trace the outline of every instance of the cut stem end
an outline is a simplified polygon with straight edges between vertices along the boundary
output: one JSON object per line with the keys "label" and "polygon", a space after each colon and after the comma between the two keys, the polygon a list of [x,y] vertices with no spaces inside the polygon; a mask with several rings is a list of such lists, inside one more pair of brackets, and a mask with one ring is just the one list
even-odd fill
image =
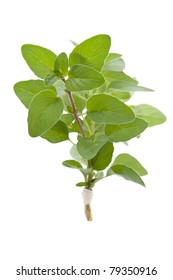
{"label": "cut stem end", "polygon": [[92,217],[92,213],[90,204],[86,204],[85,207],[85,215],[88,221],[92,221],[93,219]]}

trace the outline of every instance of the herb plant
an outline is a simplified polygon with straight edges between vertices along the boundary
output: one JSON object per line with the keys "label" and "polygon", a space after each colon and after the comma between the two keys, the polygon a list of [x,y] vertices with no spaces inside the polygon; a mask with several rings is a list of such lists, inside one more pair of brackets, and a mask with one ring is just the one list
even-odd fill
{"label": "herb plant", "polygon": [[[111,38],[107,35],[101,34],[90,38],[77,45],[73,42],[75,46],[69,57],[64,52],[57,55],[46,48],[40,46],[28,44],[23,45],[21,49],[23,57],[30,68],[39,79],[34,80],[20,81],[14,85],[14,91],[20,100],[28,110],[28,132],[31,137],[41,137],[52,143],[58,143],[64,141],[71,141],[73,145],[70,152],[72,158],[64,161],[62,164],[67,167],[77,169],[83,174],[83,180],[75,185],[79,187],[84,187],[84,194],[85,213],[88,221],[92,220],[91,206],[90,205],[92,190],[96,183],[108,176],[116,174],[141,185],[145,186],[144,182],[141,177],[147,174],[146,170],[133,155],[125,153],[120,154],[113,158],[114,147],[114,143],[123,142],[126,144],[131,138],[138,137],[149,127],[163,123],[166,119],[165,115],[160,111],[154,107],[146,104],[140,104],[136,106],[126,104],[130,99],[135,91],[153,91],[150,89],[139,85],[137,80],[124,73],[125,64],[120,54],[110,52]],[[77,135],[75,143],[73,142],[71,137],[72,133]]]}

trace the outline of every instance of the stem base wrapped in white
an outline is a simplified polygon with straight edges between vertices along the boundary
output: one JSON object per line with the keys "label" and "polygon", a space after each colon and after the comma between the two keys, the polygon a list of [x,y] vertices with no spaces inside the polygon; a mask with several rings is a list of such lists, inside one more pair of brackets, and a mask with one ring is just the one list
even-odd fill
{"label": "stem base wrapped in white", "polygon": [[85,189],[85,187],[82,193],[83,201],[84,201],[84,205],[90,204],[92,200],[93,195],[93,191],[92,191],[88,189]]}

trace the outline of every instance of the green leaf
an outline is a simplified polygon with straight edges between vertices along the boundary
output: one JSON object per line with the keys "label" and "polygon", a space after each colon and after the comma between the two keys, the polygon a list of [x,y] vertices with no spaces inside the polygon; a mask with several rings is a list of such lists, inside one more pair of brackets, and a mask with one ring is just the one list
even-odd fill
{"label": "green leaf", "polygon": [[129,100],[132,96],[133,95],[129,92],[127,92],[119,91],[121,92],[117,91],[113,91],[115,92],[108,92],[107,94],[111,95],[111,96],[115,97],[124,102]]}
{"label": "green leaf", "polygon": [[124,179],[129,180],[133,182],[137,183],[145,187],[145,185],[143,181],[140,177],[137,172],[125,165],[121,164],[118,164],[114,165],[108,170],[107,175],[108,176],[116,174],[122,176]]}
{"label": "green leaf", "polygon": [[91,161],[92,166],[94,170],[104,170],[110,163],[111,162],[114,149],[113,144],[109,142],[107,142],[107,143],[103,145],[101,149],[100,149],[96,155]]}
{"label": "green leaf", "polygon": [[87,105],[86,106],[88,111],[87,113],[90,118],[95,122],[98,123],[113,124],[117,124],[126,123],[132,121],[135,117],[134,112],[126,105],[118,99],[109,95],[103,94],[97,94],[88,99]]}
{"label": "green leaf", "polygon": [[60,95],[63,96],[63,95],[69,100],[68,96],[67,95],[66,93],[65,95],[65,89],[66,89],[65,85],[63,81],[59,79],[57,79],[57,80],[54,84],[54,86],[56,89],[57,94],[60,96]]}
{"label": "green leaf", "polygon": [[103,172],[99,172],[97,173],[96,174],[94,180],[94,184],[104,178],[104,173]]}
{"label": "green leaf", "polygon": [[68,90],[73,91],[80,91],[91,90],[99,87],[105,83],[105,81],[103,77],[100,73],[89,67],[84,65],[75,65],[73,66],[72,66],[69,72],[69,78],[65,83],[66,86]]}
{"label": "green leaf", "polygon": [[104,62],[108,54],[110,48],[111,42],[111,38],[107,35],[101,34],[90,38],[84,41],[76,46],[70,55],[69,60],[70,67],[76,64],[80,64],[87,65],[91,67],[96,70],[100,71],[102,68],[104,64]]}
{"label": "green leaf", "polygon": [[75,117],[71,114],[63,114],[60,119],[60,120],[66,124],[68,126],[73,122],[74,118]]}
{"label": "green leaf", "polygon": [[22,54],[23,56],[31,70],[40,78],[44,79],[48,74],[53,74],[54,67],[54,63],[56,58],[56,55],[51,51],[46,48],[40,46],[30,44],[26,44],[21,47]]}
{"label": "green leaf", "polygon": [[123,71],[125,67],[125,64],[120,54],[113,53],[109,53],[109,54],[106,59],[105,62],[103,69],[103,70],[114,71]]}
{"label": "green leaf", "polygon": [[82,166],[78,161],[74,160],[66,160],[62,162],[63,165],[69,168],[79,169],[83,167]]}
{"label": "green leaf", "polygon": [[49,74],[45,77],[44,82],[45,86],[48,87],[49,87],[55,84],[59,79],[59,77],[55,74]]}
{"label": "green leaf", "polygon": [[137,106],[132,106],[132,108],[137,116],[140,118],[141,118],[148,122],[148,123],[150,127],[153,126],[161,124],[165,122],[166,121],[166,117],[161,111],[154,107],[150,105],[145,104],[141,104]]}
{"label": "green leaf", "polygon": [[87,99],[85,97],[83,93],[77,92],[79,93],[74,92],[73,95],[74,102],[77,109],[77,111],[82,112],[84,109],[85,108]]}
{"label": "green leaf", "polygon": [[125,124],[115,125],[109,125],[109,124],[105,126],[105,133],[108,137],[109,135],[109,140],[113,142],[122,142],[127,141],[139,135],[148,127],[148,123],[141,119],[137,118],[133,121]]}
{"label": "green leaf", "polygon": [[68,134],[68,129],[64,122],[60,121],[58,121],[51,129],[46,131],[45,133],[41,135],[41,137],[47,140],[52,143],[58,143],[69,139]]}
{"label": "green leaf", "polygon": [[107,136],[103,135],[102,136],[98,136],[97,138],[92,137],[90,138],[85,138],[81,137],[78,142],[76,146],[79,153],[84,159],[89,160],[96,156],[96,155],[101,148],[107,141],[108,140]]}
{"label": "green leaf", "polygon": [[[28,81],[23,81],[19,82],[14,85],[14,89],[15,93],[20,100],[25,106],[27,108],[29,108],[31,102],[34,96],[40,92],[41,91],[47,89],[45,86],[43,81],[41,80],[26,80]],[[53,91],[55,91],[55,89],[53,87],[49,88]]]}
{"label": "green leaf", "polygon": [[76,186],[81,187],[88,185],[87,184],[87,182],[80,182],[76,184]]}
{"label": "green leaf", "polygon": [[108,88],[109,91],[117,90],[120,91],[153,91],[153,90],[148,88],[136,85],[134,83],[125,81],[112,81]]}
{"label": "green leaf", "polygon": [[60,77],[64,77],[68,75],[68,58],[66,54],[67,53],[62,52],[62,53],[58,55],[55,61],[54,67],[55,73],[58,73],[56,74],[60,75]]}
{"label": "green leaf", "polygon": [[111,83],[112,82],[116,80],[117,81],[126,81],[131,83],[135,85],[137,85],[138,81],[137,83],[137,80],[134,79],[127,75],[123,72],[113,71],[104,70],[103,72],[102,70],[102,73],[107,82]]}
{"label": "green leaf", "polygon": [[87,161],[83,158],[82,157],[79,153],[77,149],[76,145],[73,145],[70,151],[70,153],[72,157],[73,158],[77,161],[78,161],[83,164],[86,165],[87,165]]}
{"label": "green leaf", "polygon": [[127,167],[131,168],[141,176],[147,175],[148,173],[147,171],[141,164],[137,159],[130,155],[126,153],[121,153],[123,154],[118,155],[115,160],[113,164],[113,165],[116,164],[122,164],[127,166]]}
{"label": "green leaf", "polygon": [[61,116],[61,115],[63,111],[63,105],[62,100],[58,97],[56,96],[55,92],[54,92],[50,90],[44,90],[37,94],[32,100],[32,101],[30,105],[28,116],[28,124],[29,132],[30,136],[35,137],[39,136],[46,132],[48,130],[53,126],[54,126]]}

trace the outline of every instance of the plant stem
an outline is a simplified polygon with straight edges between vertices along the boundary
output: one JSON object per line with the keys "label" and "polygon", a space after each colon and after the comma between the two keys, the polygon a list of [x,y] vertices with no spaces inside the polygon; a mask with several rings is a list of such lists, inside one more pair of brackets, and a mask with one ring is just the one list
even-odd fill
{"label": "plant stem", "polygon": [[[78,115],[77,109],[74,102],[72,94],[69,90],[66,90],[67,94],[68,94],[69,98],[73,111],[74,116],[77,123],[79,127],[82,137],[86,137],[84,128],[83,127],[80,119]],[[92,221],[92,213],[90,204],[86,204],[88,205],[85,205],[85,214],[88,221]],[[92,178],[92,174],[93,173],[89,174],[87,179],[88,185],[87,183],[86,189],[92,190],[91,189],[91,182]],[[90,160],[88,160],[88,164],[87,168],[92,168],[92,165]]]}
{"label": "plant stem", "polygon": [[72,93],[70,91],[66,90],[67,93],[69,97],[70,101],[73,111],[74,116],[77,123],[79,127],[82,137],[85,137],[85,132],[80,119],[78,115],[78,113],[75,105],[74,102],[72,95]]}
{"label": "plant stem", "polygon": [[92,215],[91,207],[90,204],[86,204],[85,207],[85,214],[88,221],[92,221],[93,220]]}

